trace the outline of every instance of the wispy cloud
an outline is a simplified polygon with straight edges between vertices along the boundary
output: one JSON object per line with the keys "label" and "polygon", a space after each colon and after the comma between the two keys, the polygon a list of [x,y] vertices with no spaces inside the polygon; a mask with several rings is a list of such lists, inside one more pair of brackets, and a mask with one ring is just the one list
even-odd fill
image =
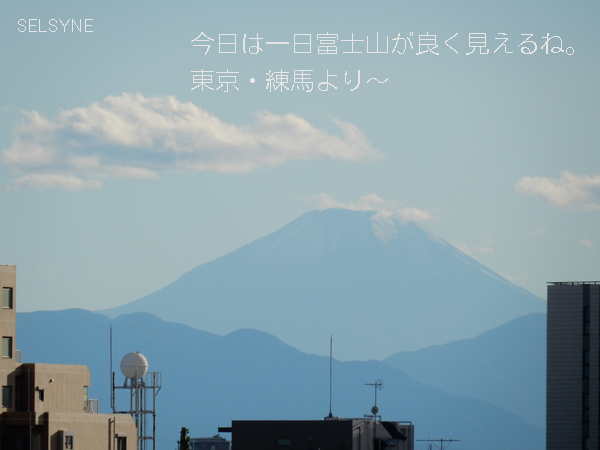
{"label": "wispy cloud", "polygon": [[524,286],[529,280],[529,274],[526,273],[522,274],[513,274],[506,272],[498,272],[501,276],[516,285],[520,286]]}
{"label": "wispy cloud", "polygon": [[325,193],[319,193],[316,197],[320,209],[326,209],[330,208],[339,209],[346,209],[356,211],[378,211],[385,207],[386,203],[381,197],[374,193],[358,197],[357,201],[346,203],[339,201],[332,195]]}
{"label": "wispy cloud", "polygon": [[462,252],[469,256],[474,257],[473,252],[466,242],[463,240],[454,239],[450,240],[451,244]]}
{"label": "wispy cloud", "polygon": [[590,250],[592,250],[594,249],[594,245],[593,244],[590,240],[586,238],[582,238],[579,243]]}
{"label": "wispy cloud", "polygon": [[34,111],[25,113],[28,120],[17,128],[11,147],[2,151],[3,162],[17,173],[25,174],[12,183],[12,187],[56,187],[74,190],[100,187],[102,178],[156,178],[159,171],[168,169],[230,173],[248,173],[263,167],[273,167],[292,160],[337,159],[347,161],[359,161],[383,156],[367,142],[363,132],[353,125],[334,119],[339,134],[331,134],[292,114],[278,115],[267,112],[257,113],[253,126],[240,126],[224,122],[191,103],[182,103],[172,96],[160,97],[145,97],[139,94],[121,94],[87,106],[64,111],[52,120]]}
{"label": "wispy cloud", "polygon": [[74,191],[80,191],[84,189],[98,189],[103,187],[98,180],[91,180],[85,181],[73,176],[49,174],[28,174],[14,181],[10,187],[11,188],[20,188],[25,187],[37,189],[57,188]]}
{"label": "wispy cloud", "polygon": [[524,233],[532,238],[537,239],[549,235],[550,231],[547,228],[543,227],[539,227],[535,229],[527,232]]}
{"label": "wispy cloud", "polygon": [[464,253],[474,258],[477,255],[486,255],[490,256],[495,254],[494,247],[494,243],[490,235],[484,234],[480,242],[472,245],[467,244],[467,242],[463,240],[453,239],[449,242],[455,247]]}
{"label": "wispy cloud", "polygon": [[485,234],[483,238],[483,242],[477,244],[477,249],[478,253],[485,255],[494,255],[494,250],[493,246],[494,244],[492,239],[490,235],[486,234]]}
{"label": "wispy cloud", "polygon": [[571,207],[587,210],[600,210],[600,175],[576,175],[570,172],[562,172],[560,178],[556,179],[541,177],[524,177],[519,180],[515,186],[517,191],[525,195],[532,195],[540,198],[550,205],[567,208]]}
{"label": "wispy cloud", "polygon": [[44,263],[39,266],[40,273],[43,278],[47,279],[54,279],[56,276],[56,269],[54,265]]}

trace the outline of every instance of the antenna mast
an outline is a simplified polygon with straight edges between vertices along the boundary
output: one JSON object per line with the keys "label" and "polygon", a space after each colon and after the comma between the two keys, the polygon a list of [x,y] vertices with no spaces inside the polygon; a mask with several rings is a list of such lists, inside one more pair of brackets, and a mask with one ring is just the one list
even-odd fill
{"label": "antenna mast", "polygon": [[333,417],[332,412],[332,335],[330,335],[330,368],[329,391],[329,416],[327,417],[331,418]]}
{"label": "antenna mast", "polygon": [[[441,450],[444,450],[449,447],[452,443],[453,442],[460,442],[460,440],[450,439],[424,439],[420,440],[415,440],[417,441],[430,442],[430,449],[431,447],[431,442],[437,448]],[[443,445],[447,442],[446,446]],[[438,447],[438,441],[440,445]]]}
{"label": "antenna mast", "polygon": [[364,384],[370,386],[374,387],[374,395],[375,393],[374,405],[371,410],[372,413],[375,420],[377,420],[379,409],[377,406],[377,391],[382,389],[383,383],[384,382],[380,379],[373,383],[366,383]]}
{"label": "antenna mast", "polygon": [[111,393],[111,408],[114,409],[114,391],[112,387],[113,387],[114,383],[113,362],[113,350],[112,329],[112,321],[110,324],[110,371]]}

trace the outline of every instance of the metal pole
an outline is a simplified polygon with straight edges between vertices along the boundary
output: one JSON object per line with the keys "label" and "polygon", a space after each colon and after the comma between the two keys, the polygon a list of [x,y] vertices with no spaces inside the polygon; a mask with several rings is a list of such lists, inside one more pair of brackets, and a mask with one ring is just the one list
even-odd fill
{"label": "metal pole", "polygon": [[34,412],[32,411],[31,398],[31,391],[32,387],[31,382],[31,369],[32,368],[28,367],[28,409],[29,415],[28,413],[29,419],[29,449],[32,450],[32,427],[33,429],[32,420],[32,415]]}
{"label": "metal pole", "polygon": [[376,384],[375,389],[375,406],[377,406],[377,388],[378,388]]}
{"label": "metal pole", "polygon": [[332,335],[330,335],[330,385],[330,405],[329,416],[331,419],[332,415]]}
{"label": "metal pole", "polygon": [[112,376],[111,393],[111,405],[113,413],[114,415],[115,411],[115,386],[114,384],[115,376],[114,372],[112,372]]}
{"label": "metal pole", "polygon": [[141,429],[139,417],[139,392],[138,377],[138,373],[136,370],[135,375],[135,409],[136,423],[138,434],[138,450],[142,450]]}
{"label": "metal pole", "polygon": [[113,410],[113,414],[114,412],[114,381],[113,362],[113,358],[112,337],[112,322],[110,325],[110,364],[111,392],[111,406]]}
{"label": "metal pole", "polygon": [[153,418],[153,450],[156,450],[156,409],[155,405],[156,397],[156,373],[152,373],[153,398],[152,402]]}

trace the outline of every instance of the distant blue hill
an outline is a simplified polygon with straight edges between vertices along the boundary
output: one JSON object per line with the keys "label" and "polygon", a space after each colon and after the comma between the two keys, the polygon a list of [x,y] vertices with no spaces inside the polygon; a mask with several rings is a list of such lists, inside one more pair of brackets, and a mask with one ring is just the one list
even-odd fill
{"label": "distant blue hill", "polygon": [[399,351],[412,350],[474,336],[531,312],[546,312],[545,301],[514,285],[449,244],[413,223],[402,224],[373,219],[374,213],[331,209],[307,213],[280,229],[229,254],[195,268],[161,290],[125,305],[102,312],[112,317],[133,312],[148,312],[169,321],[178,322],[221,335],[244,327],[267,331],[304,352],[327,355],[330,333],[336,337],[336,356],[342,360],[381,359]]}
{"label": "distant blue hill", "polygon": [[[117,374],[120,357],[131,351],[141,351],[148,359],[151,371],[162,371],[163,386],[157,400],[157,448],[169,450],[174,448],[181,426],[189,428],[192,436],[210,436],[216,433],[218,426],[228,426],[234,419],[320,419],[329,413],[329,358],[302,353],[269,334],[252,330],[239,330],[223,337],[200,331],[184,325],[165,322],[149,314],[137,313],[116,318],[113,322],[114,361]],[[544,450],[544,431],[507,411],[475,399],[450,395],[437,388],[421,384],[399,370],[377,361],[361,362],[340,362],[335,359],[333,367],[333,414],[345,417],[362,417],[373,405],[373,390],[364,384],[383,378],[385,385],[378,395],[378,405],[385,420],[413,420],[417,439],[432,437],[462,440],[452,445],[455,450]],[[92,373],[91,397],[100,399],[101,412],[109,412],[109,319],[103,315],[82,310],[19,312],[17,319],[17,347],[21,349],[24,362],[87,364]]]}
{"label": "distant blue hill", "polygon": [[437,387],[451,394],[478,398],[522,416],[537,426],[545,427],[546,381],[546,314],[536,313],[515,319],[499,327],[486,332],[472,339],[459,340],[448,344],[428,347],[415,352],[401,352],[386,358],[384,362],[403,371],[420,382]]}

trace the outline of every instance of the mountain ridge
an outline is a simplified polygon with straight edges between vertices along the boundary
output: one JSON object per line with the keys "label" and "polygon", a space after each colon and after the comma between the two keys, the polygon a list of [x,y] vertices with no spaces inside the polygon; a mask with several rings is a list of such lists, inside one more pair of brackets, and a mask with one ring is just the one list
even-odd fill
{"label": "mountain ridge", "polygon": [[[147,357],[150,371],[162,372],[162,388],[157,397],[157,448],[174,448],[181,426],[189,427],[191,436],[210,436],[216,433],[218,426],[228,426],[232,420],[320,420],[327,414],[329,401],[329,358],[303,353],[268,333],[254,330],[238,330],[226,336],[216,336],[185,325],[167,322],[147,314],[136,313],[118,317],[112,321],[114,366],[117,384],[123,381],[118,368],[120,357],[132,351],[139,351]],[[516,415],[476,399],[450,395],[438,388],[424,385],[397,369],[377,361],[361,362],[357,361],[343,362],[333,359],[333,413],[342,417],[359,417],[368,412],[373,403],[373,391],[364,384],[380,378],[385,381],[385,387],[378,396],[378,405],[385,420],[411,420],[415,425],[416,439],[426,438],[428,431],[438,436],[451,436],[462,441],[455,446],[457,450],[476,450],[483,447],[493,450],[543,450],[544,432]],[[111,322],[106,316],[81,310],[22,313],[17,314],[17,345],[22,351],[23,361],[62,364],[87,364],[91,372],[90,398],[99,398],[101,412],[109,412],[110,399],[109,380],[109,329]],[[79,329],[87,329],[87,334],[82,337]],[[73,320],[77,326],[63,326]]]}
{"label": "mountain ridge", "polygon": [[546,313],[533,313],[512,320],[496,328],[487,331],[474,338],[455,341],[447,344],[428,347],[412,352],[401,352],[390,356],[381,361],[404,372],[423,383],[437,387],[453,395],[475,397],[520,415],[537,426],[545,427],[546,383]]}

